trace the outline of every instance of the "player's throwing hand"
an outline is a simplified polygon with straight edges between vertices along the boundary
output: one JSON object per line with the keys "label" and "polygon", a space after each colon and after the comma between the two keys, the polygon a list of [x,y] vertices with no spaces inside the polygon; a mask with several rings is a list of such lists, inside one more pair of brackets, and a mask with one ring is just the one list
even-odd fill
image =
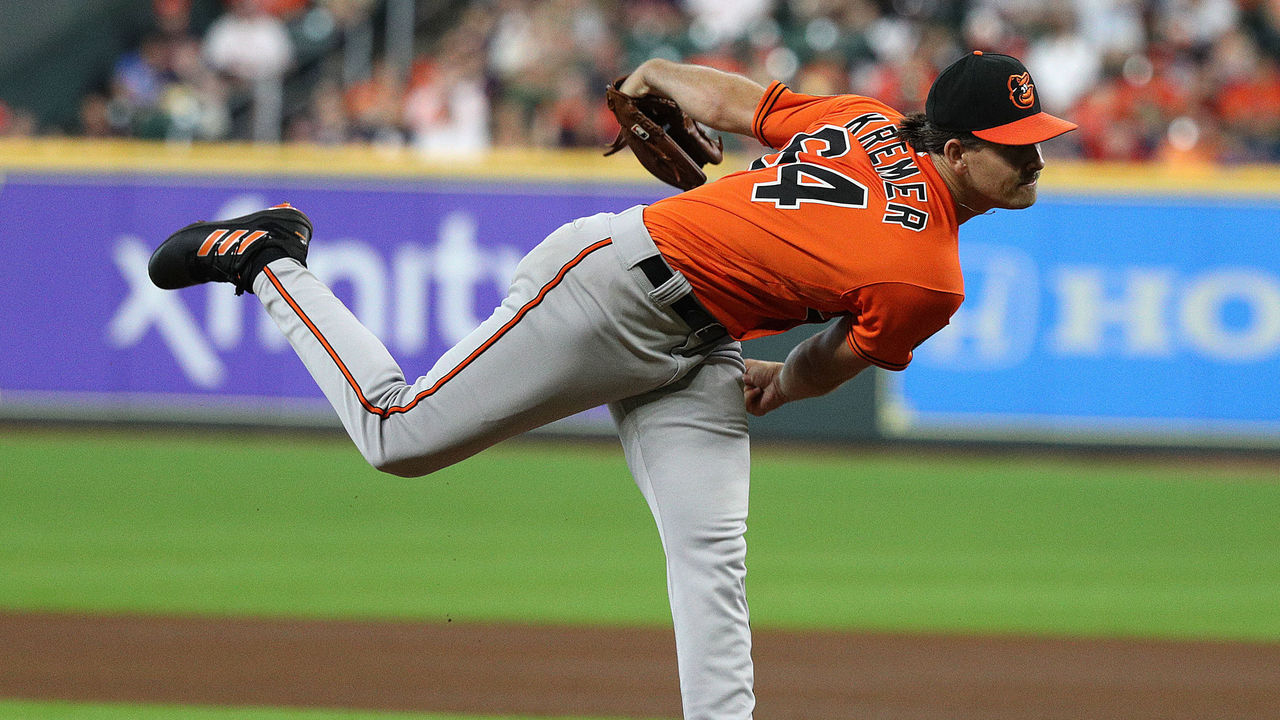
{"label": "player's throwing hand", "polygon": [[791,400],[780,389],[780,378],[784,363],[745,358],[744,362],[746,367],[743,377],[744,385],[744,399],[747,411],[756,416],[764,415]]}

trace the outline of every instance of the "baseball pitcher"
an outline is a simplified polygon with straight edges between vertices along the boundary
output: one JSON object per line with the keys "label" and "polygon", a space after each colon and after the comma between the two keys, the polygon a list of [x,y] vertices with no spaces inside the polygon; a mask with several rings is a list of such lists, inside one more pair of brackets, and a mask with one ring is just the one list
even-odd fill
{"label": "baseball pitcher", "polygon": [[[385,348],[305,266],[313,226],[304,214],[286,204],[232,220],[196,223],[174,233],[154,252],[149,269],[154,284],[167,289],[220,280],[258,297],[328,398],[358,449],[375,468],[402,476],[424,476],[520,433],[603,403],[609,406],[631,471],[655,518],[665,553],[684,713],[689,720],[744,720],[754,709],[751,639],[744,586],[749,473],[747,416],[828,392],[869,366],[902,371],[916,346],[945,326],[964,298],[956,238],[960,224],[993,208],[1026,208],[1034,203],[1043,162],[1038,144],[1076,127],[1042,111],[1033,80],[1018,59],[975,51],[942,71],[929,92],[925,112],[906,116],[874,99],[851,95],[815,97],[699,66],[650,59],[613,88],[610,104],[625,120],[619,142],[690,190],[649,205],[572,220],[552,233],[520,262],[506,299],[485,322],[418,378],[407,377]],[[699,125],[754,137],[773,150],[746,169],[702,185],[700,164],[719,161],[719,145],[672,138]],[[797,345],[783,363],[744,360],[737,341],[835,319],[825,330]],[[662,112],[688,116],[646,124],[641,98],[664,99]],[[673,167],[693,155],[698,167]]]}

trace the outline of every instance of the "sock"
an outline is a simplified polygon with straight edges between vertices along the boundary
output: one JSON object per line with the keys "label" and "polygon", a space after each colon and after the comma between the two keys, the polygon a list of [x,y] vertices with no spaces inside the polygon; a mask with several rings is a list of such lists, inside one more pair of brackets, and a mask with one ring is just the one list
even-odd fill
{"label": "sock", "polygon": [[246,292],[252,293],[252,287],[255,279],[265,266],[274,261],[289,256],[285,250],[276,246],[266,246],[248,259],[246,266],[241,278],[240,288]]}

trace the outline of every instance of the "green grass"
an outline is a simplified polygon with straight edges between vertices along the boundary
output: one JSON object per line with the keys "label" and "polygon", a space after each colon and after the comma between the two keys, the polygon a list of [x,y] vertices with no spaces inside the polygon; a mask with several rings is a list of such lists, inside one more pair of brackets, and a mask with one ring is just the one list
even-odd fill
{"label": "green grass", "polygon": [[[754,606],[770,607],[769,622],[788,625],[836,625],[899,630],[1280,639],[1280,484],[1275,465],[1242,471],[1224,468],[1063,459],[879,458],[761,467],[753,492],[753,507],[761,510],[753,527],[754,574],[765,579],[751,587]],[[796,471],[803,488],[791,486]]]}
{"label": "green grass", "polygon": [[[552,720],[548,718],[531,718],[413,713],[401,713],[347,710],[209,707],[166,705],[94,704],[48,701],[0,700],[0,718],[7,720],[173,720],[177,719],[188,720]],[[575,716],[572,720],[592,720]]]}
{"label": "green grass", "polygon": [[[104,433],[31,431],[0,437],[0,608],[111,612],[406,618],[642,625],[669,624],[661,552],[651,518],[616,449],[607,445],[507,444],[426,479],[398,479],[370,470],[343,438],[208,432]],[[753,480],[748,586],[755,626],[1280,640],[1280,490],[1275,463],[1219,469],[1206,464],[1088,459],[758,451]]]}
{"label": "green grass", "polygon": [[545,621],[658,622],[666,617],[662,554],[645,505],[613,453],[590,452],[573,457],[559,450],[498,451],[425,479],[401,479],[372,471],[345,440],[216,436],[212,439],[168,433],[153,437],[38,434],[0,441],[0,463],[14,469],[1,481],[0,558],[0,606],[76,610],[323,616],[444,617],[473,620],[531,618]]}

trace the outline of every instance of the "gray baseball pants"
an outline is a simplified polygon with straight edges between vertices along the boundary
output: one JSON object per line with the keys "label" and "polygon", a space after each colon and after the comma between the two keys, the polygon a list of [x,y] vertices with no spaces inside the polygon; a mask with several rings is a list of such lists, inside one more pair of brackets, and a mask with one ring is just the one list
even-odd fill
{"label": "gray baseball pants", "polygon": [[684,351],[691,329],[668,306],[689,288],[680,273],[656,289],[636,264],[659,253],[642,222],[642,206],[619,213],[594,215],[559,227],[520,262],[506,299],[483,324],[448,352],[425,375],[410,382],[386,349],[313,274],[292,259],[274,261],[255,280],[253,289],[335,409],[352,440],[372,466],[398,475],[417,476],[446,467],[502,440],[592,407],[608,403],[631,471],[654,516],[667,559],[668,591],[675,630],[681,690],[686,720],[741,720],[750,718],[754,704],[749,624],[744,585],[749,477],[749,446],[741,379],[743,364],[738,343],[730,342],[693,354]]}

